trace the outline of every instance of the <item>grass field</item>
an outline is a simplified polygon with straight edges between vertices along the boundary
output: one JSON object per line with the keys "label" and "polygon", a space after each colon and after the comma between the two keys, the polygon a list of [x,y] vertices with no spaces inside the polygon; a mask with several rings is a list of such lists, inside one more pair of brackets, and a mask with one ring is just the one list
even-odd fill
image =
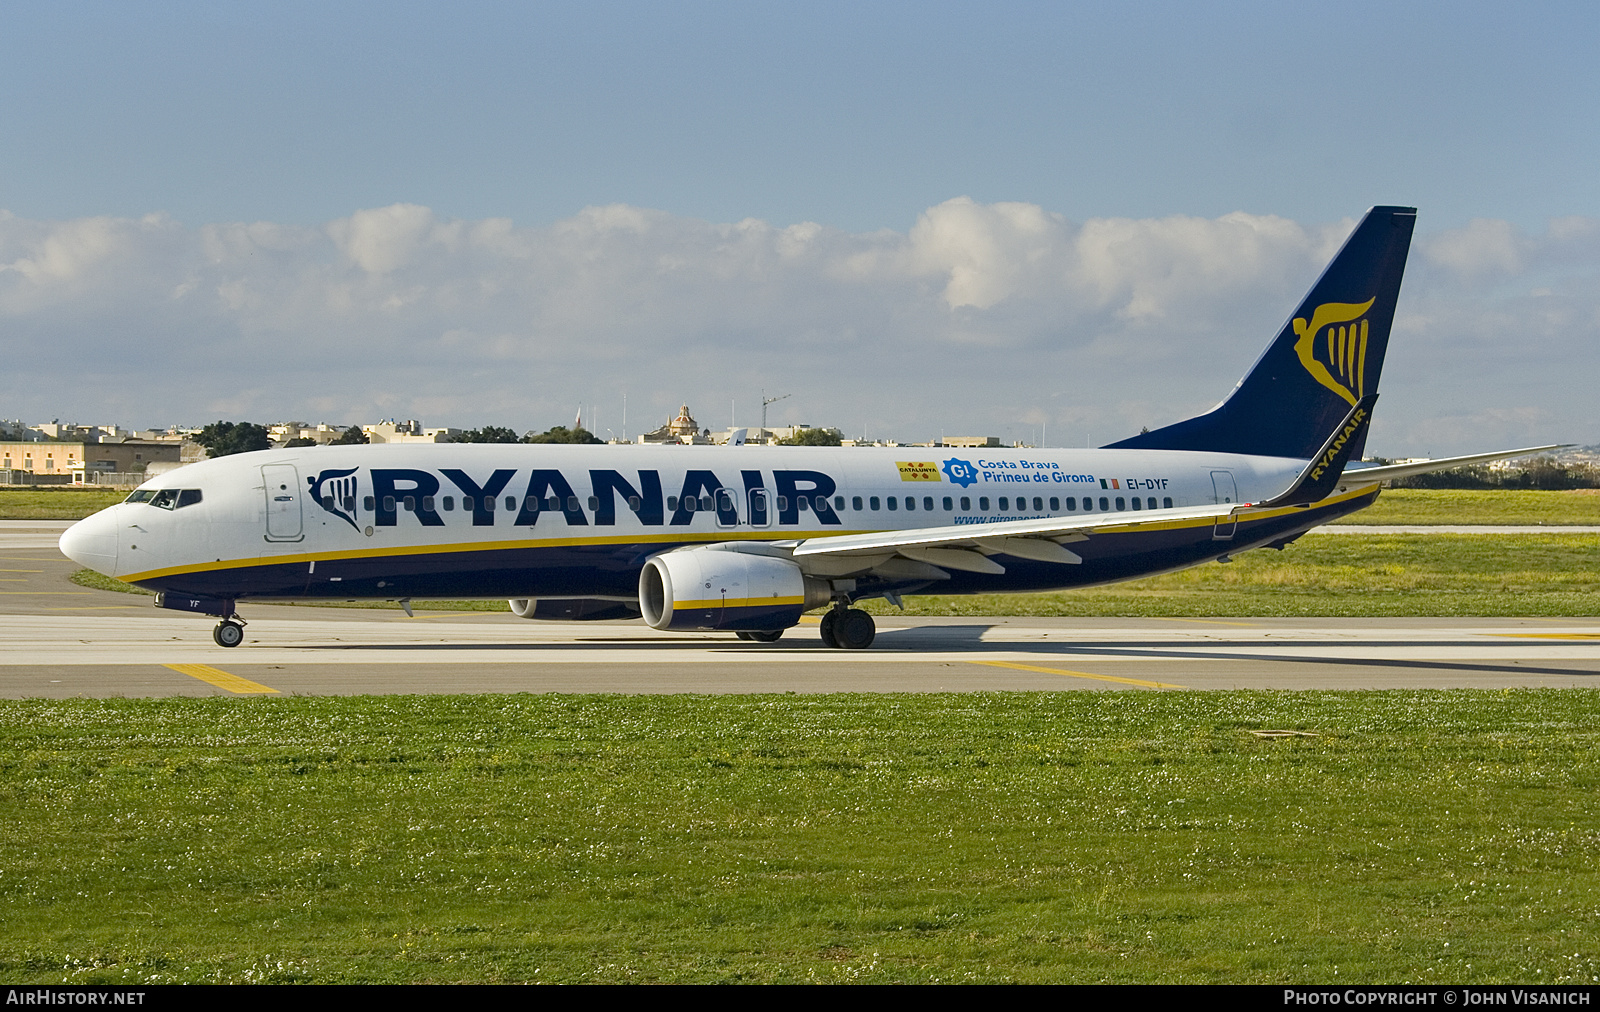
{"label": "grass field", "polygon": [[1411,524],[1600,525],[1600,490],[1545,491],[1525,490],[1428,490],[1395,489],[1383,491],[1375,505],[1337,522],[1349,524]]}
{"label": "grass field", "polygon": [[[907,615],[1164,616],[1529,616],[1600,615],[1600,534],[1430,535],[1357,535],[1305,537],[1284,551],[1262,550],[1244,553],[1231,564],[1208,564],[1178,573],[1107,587],[1053,594],[981,595],[968,597],[920,596],[905,599]],[[450,610],[506,610],[505,601],[416,601],[415,607]],[[129,590],[127,585],[83,569],[73,578],[85,586]],[[888,602],[872,601],[863,605],[876,614],[898,614]],[[397,608],[393,603],[371,602],[369,606]]]}
{"label": "grass field", "polygon": [[45,487],[0,487],[0,520],[71,520],[80,519],[125,499],[129,493],[125,490],[90,487],[81,488]]}
{"label": "grass field", "polygon": [[[1600,768],[1593,690],[1507,692],[1207,693],[1100,692],[877,696],[549,696],[0,701],[0,977],[15,983],[173,981],[905,981],[1586,982],[1600,981],[1600,826],[1593,813]],[[1256,738],[1260,728],[1311,731],[1316,737]]]}

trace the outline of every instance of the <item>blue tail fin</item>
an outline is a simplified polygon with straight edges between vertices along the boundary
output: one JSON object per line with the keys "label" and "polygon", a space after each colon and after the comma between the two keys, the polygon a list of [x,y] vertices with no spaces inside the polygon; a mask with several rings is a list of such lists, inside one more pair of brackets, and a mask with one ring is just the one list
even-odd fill
{"label": "blue tail fin", "polygon": [[[1304,458],[1318,454],[1327,438],[1361,399],[1376,392],[1415,221],[1416,208],[1377,206],[1367,213],[1273,342],[1223,403],[1204,414],[1110,444],[1112,448],[1199,450]],[[1359,459],[1363,446],[1354,446],[1352,459]],[[1364,445],[1366,429],[1357,437]]]}

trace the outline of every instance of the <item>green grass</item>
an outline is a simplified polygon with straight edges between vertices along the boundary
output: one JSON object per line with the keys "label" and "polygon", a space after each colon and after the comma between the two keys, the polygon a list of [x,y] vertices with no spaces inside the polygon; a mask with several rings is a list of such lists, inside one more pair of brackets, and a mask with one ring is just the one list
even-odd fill
{"label": "green grass", "polygon": [[[0,701],[0,977],[15,983],[211,981],[726,981],[1593,982],[1600,978],[1600,829],[1593,815],[1600,770],[1593,690],[1507,692],[1211,693],[1102,692],[859,696],[508,696]],[[1261,740],[1248,730],[1307,729],[1319,737]]]}
{"label": "green grass", "polygon": [[1345,524],[1600,525],[1600,490],[1548,491],[1526,490],[1430,490],[1392,489],[1383,491],[1375,505],[1336,522]]}
{"label": "green grass", "polygon": [[[1177,573],[1112,586],[1060,593],[908,597],[905,614],[924,616],[1137,616],[1160,617],[1249,616],[1600,616],[1600,536],[1584,534],[1461,535],[1457,534],[1360,535],[1307,536],[1281,552],[1266,549],[1243,553],[1230,564],[1207,564]],[[434,610],[506,611],[505,601],[417,601],[413,607]],[[81,569],[72,580],[97,589],[138,590],[127,584]],[[887,601],[869,601],[863,606],[878,615],[899,614]],[[363,602],[362,607],[398,608],[391,602]]]}
{"label": "green grass", "polygon": [[125,499],[130,492],[125,490],[90,487],[0,487],[0,520],[72,520],[81,519]]}

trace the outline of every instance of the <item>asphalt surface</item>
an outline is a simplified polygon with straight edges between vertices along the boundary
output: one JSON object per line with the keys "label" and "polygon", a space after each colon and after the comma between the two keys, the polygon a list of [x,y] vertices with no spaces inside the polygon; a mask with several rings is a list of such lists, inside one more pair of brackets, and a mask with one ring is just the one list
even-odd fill
{"label": "asphalt surface", "polygon": [[1600,686],[1600,619],[1198,619],[880,618],[878,641],[866,652],[824,648],[813,618],[774,644],[745,643],[728,634],[662,634],[637,623],[542,623],[519,620],[510,614],[377,610],[249,604],[246,643],[229,651],[211,642],[211,619],[154,609],[148,596],[93,590],[69,582],[76,566],[53,547],[63,524],[0,522],[0,698],[28,697],[515,692],[723,693],[868,691],[1285,689],[1486,688]]}

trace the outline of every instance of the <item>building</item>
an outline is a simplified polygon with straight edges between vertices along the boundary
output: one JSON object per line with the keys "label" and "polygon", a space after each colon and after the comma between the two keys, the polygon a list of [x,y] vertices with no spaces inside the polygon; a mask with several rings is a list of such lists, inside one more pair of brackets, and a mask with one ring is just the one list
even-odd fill
{"label": "building", "polygon": [[464,430],[453,428],[424,428],[419,420],[413,419],[400,422],[390,419],[371,425],[362,425],[361,429],[367,436],[370,443],[439,443],[450,442],[454,436],[461,434]]}
{"label": "building", "polygon": [[642,444],[664,444],[709,445],[714,443],[709,430],[702,430],[690,413],[687,405],[682,405],[679,414],[658,429],[640,436],[637,441]]}

